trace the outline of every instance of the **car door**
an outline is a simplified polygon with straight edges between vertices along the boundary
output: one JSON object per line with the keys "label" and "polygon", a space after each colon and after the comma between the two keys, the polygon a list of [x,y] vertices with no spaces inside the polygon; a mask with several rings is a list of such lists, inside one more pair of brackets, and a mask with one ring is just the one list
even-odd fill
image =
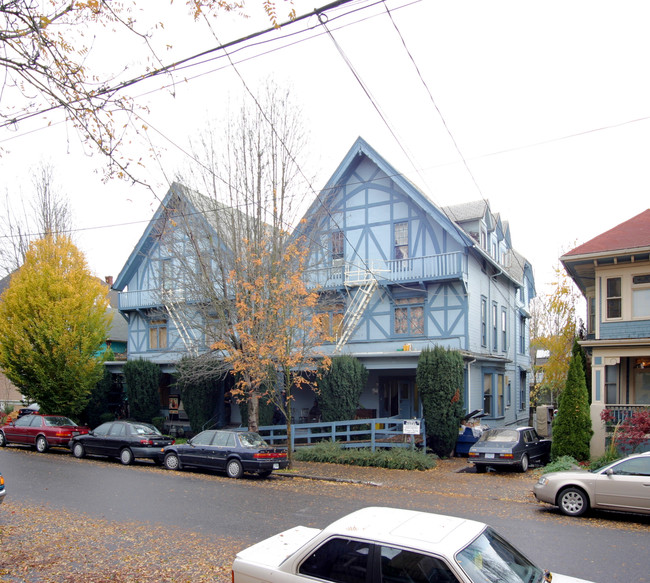
{"label": "car door", "polygon": [[214,467],[211,453],[210,451],[212,442],[216,431],[212,430],[207,430],[198,434],[188,442],[186,446],[179,447],[179,455],[182,464],[205,468],[210,468]]}
{"label": "car door", "polygon": [[211,454],[213,467],[221,470],[225,469],[227,460],[230,455],[236,448],[236,441],[235,436],[232,432],[224,431],[217,431],[213,443]]}
{"label": "car door", "polygon": [[648,457],[640,457],[624,460],[599,474],[595,484],[595,505],[601,508],[631,510],[639,510],[645,512],[650,511],[650,456]]}
{"label": "car door", "polygon": [[107,435],[113,425],[112,421],[101,425],[94,429],[87,437],[83,436],[80,440],[88,454],[105,455],[107,448],[106,443]]}
{"label": "car door", "polygon": [[544,457],[545,453],[545,446],[534,429],[528,429],[524,431],[525,449],[528,455],[530,461],[537,461]]}
{"label": "car door", "polygon": [[40,426],[40,418],[38,419],[32,415],[26,415],[16,420],[13,425],[8,425],[3,428],[7,441],[10,442],[22,444],[33,444],[33,438],[31,438],[30,427],[34,421],[39,421]]}
{"label": "car door", "polygon": [[128,424],[121,422],[114,422],[108,432],[104,439],[105,448],[104,451],[105,455],[113,457],[118,457],[122,448],[128,444],[130,438],[129,433],[130,426]]}

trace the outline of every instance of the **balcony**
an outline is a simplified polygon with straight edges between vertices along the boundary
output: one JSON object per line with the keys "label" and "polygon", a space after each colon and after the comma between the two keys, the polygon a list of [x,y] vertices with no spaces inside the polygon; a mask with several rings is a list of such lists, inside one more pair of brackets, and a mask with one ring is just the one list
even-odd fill
{"label": "balcony", "polygon": [[160,307],[165,304],[176,303],[188,303],[197,302],[196,297],[187,290],[182,288],[171,290],[165,290],[155,289],[120,292],[118,296],[118,309],[123,311]]}
{"label": "balcony", "polygon": [[367,265],[361,265],[357,262],[312,269],[305,272],[308,287],[315,288],[324,288],[353,287],[363,285],[371,278],[375,277],[382,284],[461,279],[467,272],[467,259],[465,254],[461,252],[450,253],[384,261],[380,260],[369,261]]}

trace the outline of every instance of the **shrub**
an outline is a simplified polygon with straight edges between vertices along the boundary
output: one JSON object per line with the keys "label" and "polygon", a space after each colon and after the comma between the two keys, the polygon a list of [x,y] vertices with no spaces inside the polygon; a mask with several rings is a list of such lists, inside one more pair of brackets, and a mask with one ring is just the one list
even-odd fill
{"label": "shrub", "polygon": [[416,382],[421,394],[427,434],[427,444],[434,453],[441,457],[448,457],[453,450],[457,439],[460,423],[463,413],[461,391],[463,384],[463,359],[459,352],[438,346],[432,350],[427,348],[422,351],[418,360],[416,375]]}
{"label": "shrub", "polygon": [[295,460],[304,461],[387,468],[388,469],[421,470],[432,469],[436,464],[436,457],[423,452],[404,448],[394,448],[380,449],[374,452],[367,448],[344,448],[336,442],[326,441],[312,446],[299,448],[295,454]]}
{"label": "shrub", "polygon": [[157,417],[153,417],[151,421],[152,425],[154,425],[158,430],[162,432],[164,427],[165,417],[159,416]]}
{"label": "shrub", "polygon": [[590,454],[590,441],[593,434],[590,415],[586,382],[581,357],[575,352],[571,359],[565,387],[559,397],[558,412],[553,421],[552,428],[553,442],[552,440],[551,454],[553,459],[569,455],[580,461],[588,461]]}
{"label": "shrub", "polygon": [[152,362],[141,359],[126,362],[123,371],[126,383],[126,391],[130,416],[136,421],[151,422],[152,418],[160,415],[160,404],[159,385],[161,372],[159,366]]}
{"label": "shrub", "polygon": [[115,415],[113,413],[109,412],[104,412],[106,413],[102,413],[99,417],[99,424],[101,424],[109,422],[114,420],[115,419]]}
{"label": "shrub", "polygon": [[544,474],[552,472],[564,471],[573,470],[579,467],[579,464],[577,460],[571,456],[566,455],[557,458],[552,462],[548,464],[543,468],[542,473]]}
{"label": "shrub", "polygon": [[333,357],[329,369],[318,383],[319,389],[318,401],[323,422],[343,421],[355,418],[356,411],[359,406],[359,400],[367,381],[368,375],[367,368],[357,359],[348,355]]}

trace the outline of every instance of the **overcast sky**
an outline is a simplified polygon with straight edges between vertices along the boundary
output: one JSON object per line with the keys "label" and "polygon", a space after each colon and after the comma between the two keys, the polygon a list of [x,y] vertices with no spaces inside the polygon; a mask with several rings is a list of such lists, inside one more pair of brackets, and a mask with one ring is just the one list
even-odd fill
{"label": "overcast sky", "polygon": [[[650,207],[650,35],[647,31],[650,13],[648,0],[619,2],[578,1],[571,2],[392,0],[376,3],[362,0],[328,13],[327,28],[315,18],[262,37],[268,43],[252,46],[233,55],[238,72],[253,91],[270,75],[279,85],[290,85],[310,133],[310,152],[299,153],[307,174],[316,176],[313,186],[319,191],[359,135],[440,206],[484,198],[510,224],[513,246],[533,264],[539,293],[545,291],[561,254]],[[119,181],[101,182],[102,159],[80,146],[77,133],[54,117],[26,123],[12,131],[0,130],[0,146],[8,150],[0,159],[2,184],[17,201],[30,195],[30,168],[42,160],[54,165],[60,189],[69,195],[74,209],[77,241],[87,257],[92,271],[100,277],[118,274],[175,174],[189,162],[184,153],[189,141],[208,121],[221,118],[229,100],[242,94],[242,82],[220,52],[218,58],[179,73],[172,90],[159,90],[163,80],[151,81],[129,89],[140,105],[147,105],[148,135],[134,141],[129,154],[138,158],[150,140],[158,163],[147,161],[142,175],[154,186],[154,192]],[[170,62],[269,27],[261,13],[254,18],[218,17],[211,32],[205,23],[172,18],[165,25],[165,40],[174,46],[164,56]],[[96,41],[93,51],[113,66],[129,66],[132,74],[143,66],[136,47],[113,37]],[[305,14],[326,2],[294,0],[297,14]],[[161,3],[144,0],[137,5],[145,10]]]}

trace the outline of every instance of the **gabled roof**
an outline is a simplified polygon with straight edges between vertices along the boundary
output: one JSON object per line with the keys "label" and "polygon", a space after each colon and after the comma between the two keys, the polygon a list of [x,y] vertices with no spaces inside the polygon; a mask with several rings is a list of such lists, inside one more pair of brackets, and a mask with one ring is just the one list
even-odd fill
{"label": "gabled roof", "polygon": [[154,244],[156,237],[156,226],[163,220],[168,209],[175,207],[174,199],[181,199],[189,205],[188,213],[205,216],[204,209],[199,203],[203,197],[180,183],[174,182],[170,187],[167,193],[145,229],[140,239],[134,248],[121,271],[112,286],[114,290],[122,291],[127,285]]}
{"label": "gabled roof", "polygon": [[592,239],[563,255],[560,259],[566,270],[585,295],[595,287],[595,271],[597,266],[618,265],[635,261],[647,261],[650,257],[650,208],[641,213]]}
{"label": "gabled roof", "polygon": [[650,208],[634,217],[599,235],[565,254],[564,257],[569,258],[576,256],[607,253],[630,250],[641,248],[650,247]]}
{"label": "gabled roof", "polygon": [[[473,242],[469,236],[461,229],[436,205],[413,184],[402,175],[371,147],[363,138],[359,137],[355,142],[317,197],[305,214],[305,218],[309,219],[317,215],[317,211],[320,207],[327,206],[330,200],[336,196],[340,187],[357,167],[364,155],[369,159],[405,193],[415,201],[422,209],[433,217],[459,244],[472,246]],[[301,229],[307,231],[310,227],[309,220]]]}

